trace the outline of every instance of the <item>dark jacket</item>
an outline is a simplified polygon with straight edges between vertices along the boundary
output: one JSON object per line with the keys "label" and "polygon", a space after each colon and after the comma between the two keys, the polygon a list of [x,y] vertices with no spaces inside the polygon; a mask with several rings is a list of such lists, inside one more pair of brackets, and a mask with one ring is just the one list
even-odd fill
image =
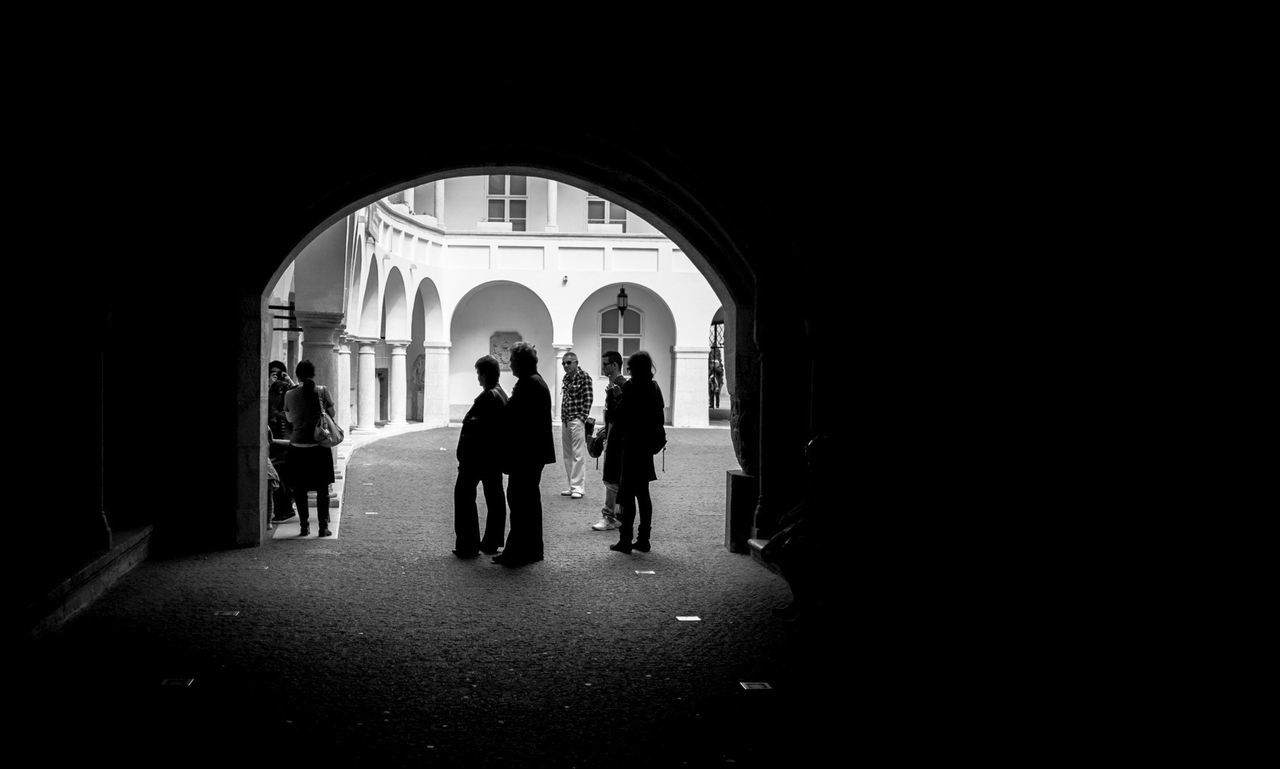
{"label": "dark jacket", "polygon": [[613,450],[611,431],[617,416],[622,397],[622,387],[627,381],[625,377],[617,376],[606,388],[604,417],[606,433],[606,441],[602,474],[603,482],[617,484],[621,474],[622,453],[620,440],[616,444],[616,450]]}
{"label": "dark jacket", "polygon": [[535,372],[518,380],[503,412],[503,435],[502,442],[504,449],[503,471],[507,473],[531,469],[556,462],[554,443],[551,427],[551,396],[549,388],[541,376]]}
{"label": "dark jacket", "polygon": [[659,385],[651,380],[638,380],[633,378],[623,386],[621,402],[610,430],[608,452],[621,450],[620,476],[616,482],[605,473],[604,481],[625,484],[646,483],[657,479],[653,461],[654,439],[661,429],[664,421],[664,401]]}
{"label": "dark jacket", "polygon": [[293,429],[292,424],[288,421],[285,412],[285,395],[293,386],[284,381],[276,380],[271,382],[268,389],[268,405],[269,419],[268,423],[273,437],[281,439],[290,439]]}
{"label": "dark jacket", "polygon": [[499,387],[484,390],[478,395],[464,418],[457,448],[457,456],[460,465],[481,472],[500,469],[502,441],[501,419],[508,399]]}

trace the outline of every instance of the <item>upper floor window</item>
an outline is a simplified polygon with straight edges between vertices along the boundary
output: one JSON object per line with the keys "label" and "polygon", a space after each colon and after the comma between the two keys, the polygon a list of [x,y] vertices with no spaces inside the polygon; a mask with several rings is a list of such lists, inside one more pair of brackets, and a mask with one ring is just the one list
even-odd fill
{"label": "upper floor window", "polygon": [[617,224],[622,226],[622,231],[626,232],[626,209],[619,205],[605,200],[588,193],[587,204],[588,224]]}
{"label": "upper floor window", "polygon": [[511,222],[513,231],[525,231],[527,222],[527,177],[512,175],[488,175],[488,207],[487,222]]}

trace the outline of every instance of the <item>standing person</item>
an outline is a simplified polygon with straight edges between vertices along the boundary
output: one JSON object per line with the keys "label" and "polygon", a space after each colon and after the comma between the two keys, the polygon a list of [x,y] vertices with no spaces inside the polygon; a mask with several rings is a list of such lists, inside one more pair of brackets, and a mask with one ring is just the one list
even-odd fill
{"label": "standing person", "polygon": [[287,419],[294,425],[290,440],[286,482],[291,486],[300,519],[300,536],[309,536],[309,516],[307,491],[316,490],[317,516],[320,530],[317,536],[326,537],[333,535],[329,528],[329,485],[335,481],[332,449],[315,442],[314,431],[322,409],[332,417],[336,416],[334,402],[327,388],[314,382],[315,368],[311,361],[303,360],[296,365],[295,372],[302,385],[289,390],[285,395],[285,408]]}
{"label": "standing person", "polygon": [[551,397],[549,388],[537,371],[537,353],[527,342],[517,342],[510,347],[511,370],[518,380],[503,412],[504,442],[503,469],[508,475],[507,500],[510,511],[510,529],[503,552],[491,561],[510,567],[516,567],[544,559],[540,481],[544,466],[555,462],[554,442],[551,430]]}
{"label": "standing person", "polygon": [[[627,367],[630,378],[622,388],[622,398],[609,440],[618,442],[610,450],[621,450],[618,501],[623,510],[618,542],[610,546],[611,550],[627,553],[637,550],[649,553],[652,516],[652,502],[647,484],[657,479],[652,459],[662,431],[664,402],[660,388],[654,380],[654,367],[651,356],[646,351],[639,351],[628,358]],[[637,508],[640,522],[635,541],[631,540]]]}
{"label": "standing person", "polygon": [[[486,354],[475,362],[476,378],[482,389],[464,418],[457,448],[459,467],[454,493],[455,519],[455,548],[452,552],[460,558],[475,558],[481,553],[496,554],[502,545],[506,520],[506,506],[503,494],[501,460],[501,418],[508,399],[499,385],[500,365],[496,358]],[[487,512],[484,538],[480,539],[476,493],[476,484],[482,484]]]}
{"label": "standing person", "polygon": [[286,366],[282,361],[274,360],[269,363],[269,387],[268,392],[269,462],[275,469],[278,481],[272,488],[272,522],[283,522],[294,517],[292,492],[283,478],[288,455],[288,443],[292,433],[292,426],[286,417],[284,404],[285,394],[296,385],[288,375]]}
{"label": "standing person", "polygon": [[568,496],[574,499],[580,499],[584,496],[586,450],[585,421],[589,414],[593,400],[592,378],[581,370],[575,352],[566,352],[562,362],[565,372],[563,379],[561,415],[562,425],[562,451],[569,488],[561,492],[561,496]]}
{"label": "standing person", "polygon": [[724,376],[724,367],[720,360],[717,358],[712,361],[710,368],[709,381],[709,407],[718,409],[720,406],[720,393],[723,388]]}
{"label": "standing person", "polygon": [[605,389],[604,431],[605,435],[604,463],[602,477],[606,491],[601,520],[592,526],[592,530],[603,531],[620,528],[621,524],[617,503],[618,483],[621,472],[621,450],[610,451],[611,427],[616,418],[622,395],[622,388],[627,380],[622,374],[623,360],[621,354],[614,349],[602,354],[601,373],[610,380]]}

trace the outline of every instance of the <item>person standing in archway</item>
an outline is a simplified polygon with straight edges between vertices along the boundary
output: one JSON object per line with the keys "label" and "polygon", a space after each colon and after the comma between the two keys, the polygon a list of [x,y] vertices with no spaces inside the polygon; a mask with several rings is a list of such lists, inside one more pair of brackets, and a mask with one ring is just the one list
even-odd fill
{"label": "person standing in archway", "polygon": [[296,365],[295,372],[302,384],[285,393],[286,417],[293,426],[288,455],[286,481],[293,491],[300,520],[300,536],[309,536],[308,490],[315,490],[320,537],[332,536],[329,526],[329,487],[335,480],[332,449],[315,442],[315,430],[322,408],[331,418],[337,416],[334,402],[326,387],[314,383],[315,368],[311,360],[303,360]]}
{"label": "person standing in archway", "polygon": [[585,426],[593,401],[593,385],[591,377],[580,369],[576,353],[566,352],[562,364],[565,372],[562,384],[562,403],[561,410],[562,432],[562,450],[565,468],[568,479],[568,488],[561,492],[561,496],[568,496],[574,499],[582,499],[585,491],[586,441]]}
{"label": "person standing in archway", "polygon": [[[622,508],[622,518],[618,541],[609,549],[629,554],[634,550],[649,552],[653,509],[648,484],[657,479],[652,457],[665,445],[664,416],[664,400],[659,386],[654,380],[654,366],[651,356],[646,351],[639,351],[628,358],[627,367],[630,378],[622,389],[622,399],[608,440],[617,442],[610,450],[621,450],[621,458],[618,501]],[[633,526],[638,512],[640,520],[636,541],[632,542]]]}
{"label": "person standing in archway", "polygon": [[[504,500],[500,457],[502,412],[509,400],[499,384],[500,364],[496,358],[486,354],[475,362],[478,381],[482,388],[463,420],[457,450],[459,466],[454,495],[455,517],[455,548],[452,553],[460,558],[475,558],[482,552],[495,555],[502,545],[506,519],[506,505]],[[484,539],[480,538],[476,494],[476,484],[482,484],[487,511]]]}
{"label": "person standing in archway", "polygon": [[286,467],[289,442],[292,436],[292,427],[285,414],[285,394],[296,385],[288,376],[286,363],[274,359],[269,364],[268,411],[269,464],[274,468],[277,477],[276,485],[271,490],[272,523],[278,523],[291,519],[295,514],[292,509],[294,505],[293,495],[283,476],[287,471]]}
{"label": "person standing in archway", "polygon": [[551,397],[549,388],[537,371],[537,354],[532,345],[522,341],[512,345],[509,352],[511,369],[517,380],[503,413],[504,440],[503,469],[508,476],[507,501],[510,512],[510,529],[503,552],[492,559],[493,563],[515,567],[542,560],[544,553],[540,481],[544,466],[555,462],[554,442],[551,430]]}
{"label": "person standing in archway", "polygon": [[620,528],[621,523],[617,504],[618,484],[621,473],[621,445],[615,450],[611,450],[611,429],[617,415],[622,395],[622,388],[627,381],[621,372],[624,364],[621,354],[615,350],[609,350],[603,353],[601,363],[601,373],[610,380],[606,388],[604,418],[605,441],[602,480],[606,490],[601,520],[592,526],[593,530],[604,531]]}

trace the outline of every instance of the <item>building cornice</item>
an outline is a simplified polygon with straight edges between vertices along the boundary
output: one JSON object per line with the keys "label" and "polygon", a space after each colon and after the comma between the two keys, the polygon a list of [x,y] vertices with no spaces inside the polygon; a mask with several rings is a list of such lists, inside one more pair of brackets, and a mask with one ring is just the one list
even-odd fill
{"label": "building cornice", "polygon": [[660,233],[599,233],[563,231],[549,232],[525,231],[497,231],[446,229],[442,227],[434,227],[418,221],[410,215],[389,207],[384,201],[380,200],[375,203],[382,218],[442,237],[446,246],[452,237],[481,237],[487,239],[539,239],[563,240],[568,239],[589,241],[670,242],[670,239]]}

